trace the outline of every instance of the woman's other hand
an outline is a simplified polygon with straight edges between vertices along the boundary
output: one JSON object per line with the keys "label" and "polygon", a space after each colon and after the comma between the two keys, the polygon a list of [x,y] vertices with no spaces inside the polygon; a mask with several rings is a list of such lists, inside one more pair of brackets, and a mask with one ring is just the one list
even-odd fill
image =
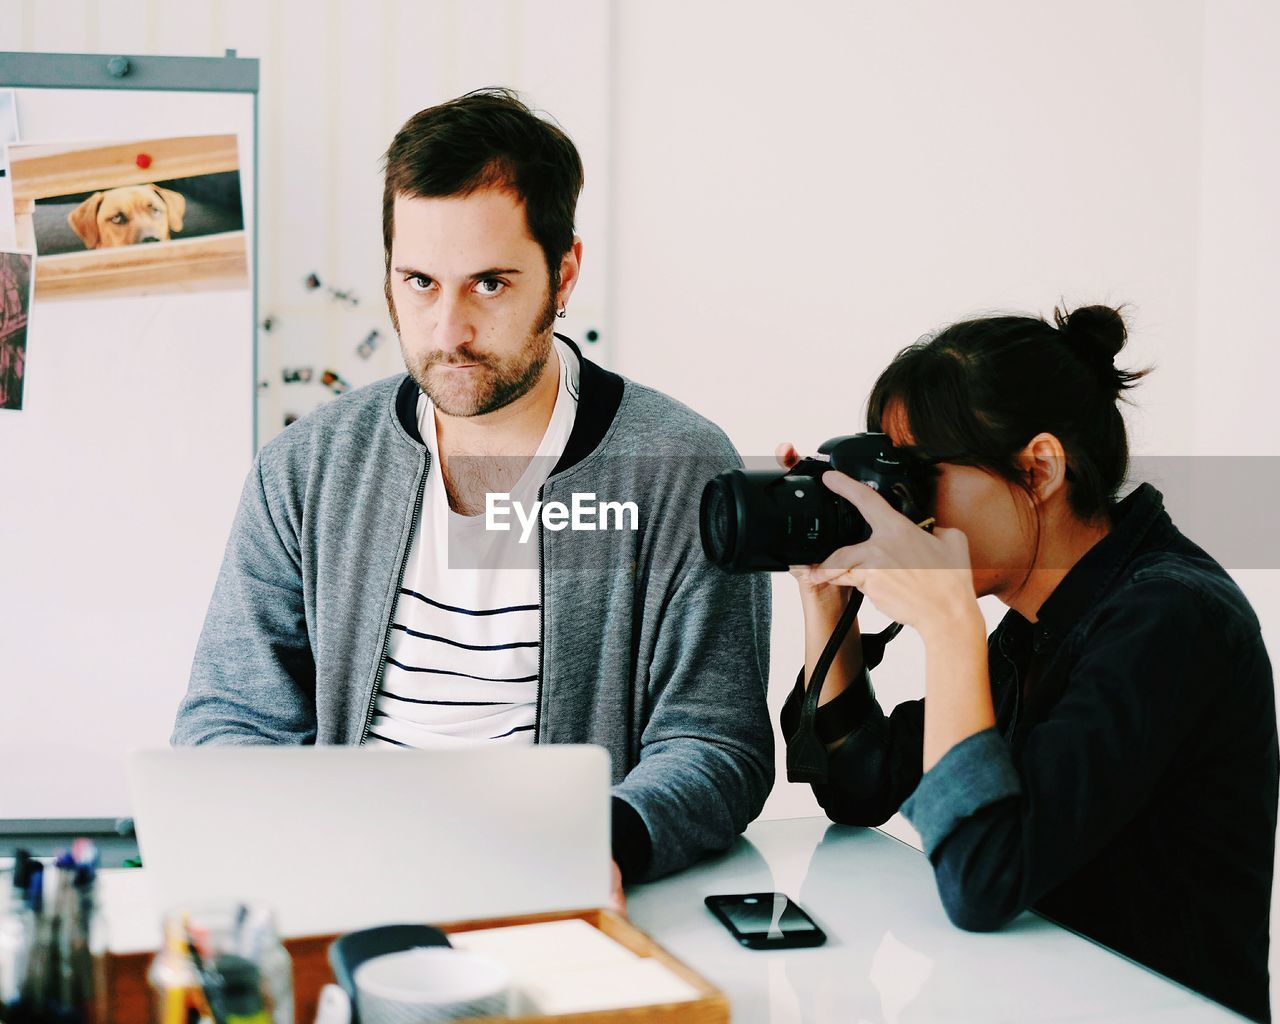
{"label": "woman's other hand", "polygon": [[974,588],[967,539],[961,530],[937,528],[930,534],[896,510],[872,488],[836,470],[824,473],[823,484],[854,505],[866,520],[872,531],[868,541],[838,549],[810,573],[813,585],[855,586],[883,613],[895,621],[912,626],[923,635],[952,628],[957,622],[964,624],[980,613]]}
{"label": "woman's other hand", "polygon": [[[839,593],[840,585],[819,580],[815,577],[815,571],[821,567],[817,564],[789,566],[789,572],[800,585],[802,597],[834,597]],[[790,469],[800,461],[800,457],[792,442],[783,442],[778,444],[775,450],[775,457],[780,466],[785,469]]]}

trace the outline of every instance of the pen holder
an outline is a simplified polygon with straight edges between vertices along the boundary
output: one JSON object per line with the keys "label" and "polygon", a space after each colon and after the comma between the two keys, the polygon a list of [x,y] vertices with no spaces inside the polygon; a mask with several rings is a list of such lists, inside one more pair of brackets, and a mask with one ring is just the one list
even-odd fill
{"label": "pen holder", "polygon": [[78,840],[74,854],[64,850],[53,865],[42,864],[22,850],[17,853],[13,879],[0,884],[0,890],[14,889],[8,907],[0,907],[0,1022],[56,1021],[68,1024],[103,1024],[107,1021],[106,938],[103,919],[97,910],[93,891],[98,856],[92,845]]}
{"label": "pen holder", "polygon": [[233,1020],[247,1024],[294,1024],[293,968],[291,958],[279,940],[270,910],[243,904],[238,907],[171,911],[164,922],[164,945],[152,961],[146,977],[152,993],[152,1024],[187,1024],[193,1011],[200,1020]]}

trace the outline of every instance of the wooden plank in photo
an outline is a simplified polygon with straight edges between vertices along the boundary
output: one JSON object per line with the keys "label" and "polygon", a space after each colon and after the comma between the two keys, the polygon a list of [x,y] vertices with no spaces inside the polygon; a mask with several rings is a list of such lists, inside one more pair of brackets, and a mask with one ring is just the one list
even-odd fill
{"label": "wooden plank in photo", "polygon": [[98,297],[105,295],[141,295],[175,291],[186,292],[247,288],[249,284],[244,231],[236,231],[188,239],[99,249],[38,258],[36,269],[36,299]]}
{"label": "wooden plank in photo", "polygon": [[[225,135],[154,139],[85,148],[79,145],[19,146],[11,149],[11,175],[14,200],[34,200],[106,189],[239,170],[239,159],[236,135]],[[136,157],[144,153],[151,159],[146,169],[137,166]]]}

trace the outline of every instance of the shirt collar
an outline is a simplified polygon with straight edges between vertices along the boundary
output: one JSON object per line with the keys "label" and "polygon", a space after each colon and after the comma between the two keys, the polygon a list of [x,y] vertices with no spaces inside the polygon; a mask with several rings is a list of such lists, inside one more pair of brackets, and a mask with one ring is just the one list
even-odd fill
{"label": "shirt collar", "polygon": [[[625,378],[605,369],[587,357],[573,341],[562,335],[554,335],[568,346],[579,362],[577,408],[573,428],[561,458],[552,472],[553,476],[563,472],[584,459],[601,445],[619,410],[625,388]],[[418,425],[417,402],[420,389],[412,376],[406,373],[396,391],[394,402],[394,415],[409,438],[420,445],[424,444]]]}
{"label": "shirt collar", "polygon": [[1173,527],[1159,491],[1149,483],[1144,483],[1111,509],[1112,530],[1075,564],[1038,610],[1035,632],[1037,650],[1052,635],[1060,636],[1111,588],[1123,570],[1142,549],[1164,542]]}

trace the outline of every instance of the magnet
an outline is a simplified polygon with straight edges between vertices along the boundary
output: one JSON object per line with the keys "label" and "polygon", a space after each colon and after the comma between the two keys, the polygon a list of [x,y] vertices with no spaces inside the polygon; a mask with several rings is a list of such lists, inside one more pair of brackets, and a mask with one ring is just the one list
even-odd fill
{"label": "magnet", "polygon": [[327,369],[321,374],[321,383],[328,388],[336,395],[340,395],[349,390],[349,384],[342,379],[335,371]]}

